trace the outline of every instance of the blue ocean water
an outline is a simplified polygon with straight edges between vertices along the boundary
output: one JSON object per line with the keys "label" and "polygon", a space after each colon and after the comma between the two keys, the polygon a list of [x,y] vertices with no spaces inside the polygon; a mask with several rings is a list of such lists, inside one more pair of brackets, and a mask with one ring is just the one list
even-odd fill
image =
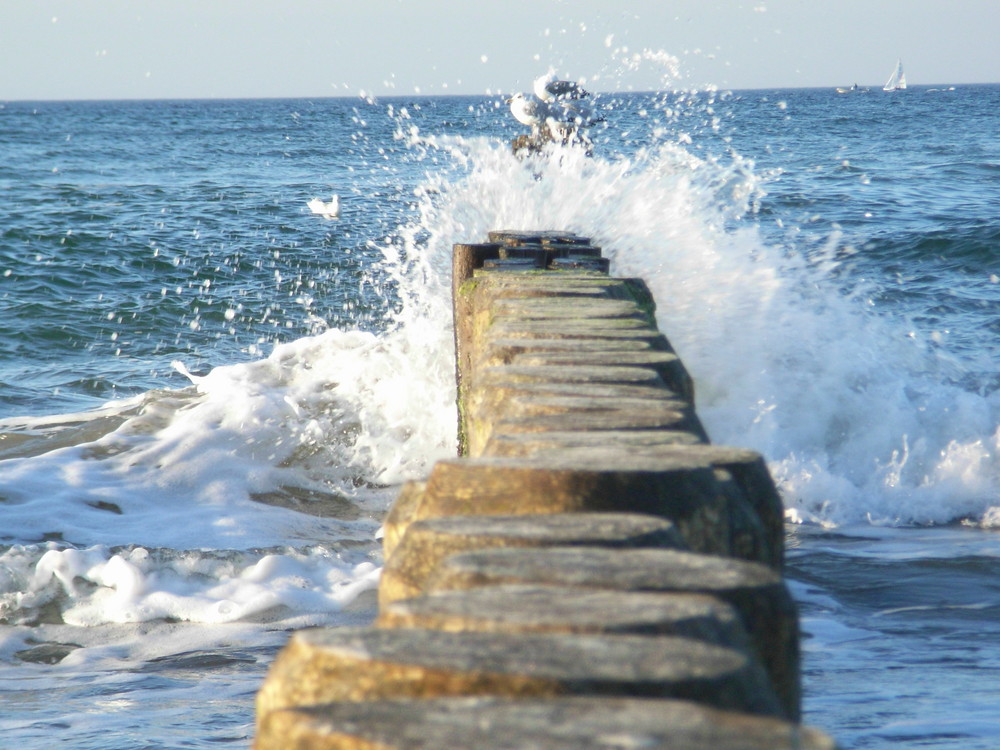
{"label": "blue ocean water", "polygon": [[[506,145],[520,129],[494,97],[0,103],[0,729],[11,746],[92,748],[249,746],[253,694],[292,627],[367,621],[379,564],[377,525],[398,484],[454,450],[454,423],[450,320],[450,247],[499,227],[559,227],[593,236],[611,258],[614,274],[643,276],[655,292],[660,322],[697,380],[698,408],[714,442],[753,447],[766,455],[788,508],[789,575],[804,616],[807,721],[827,729],[847,748],[994,748],[1000,739],[997,627],[1000,604],[1000,451],[997,335],[1000,315],[1000,86],[962,86],[839,95],[830,89],[600,95],[605,122],[593,131],[594,155],[561,148],[525,164]],[[335,220],[312,213],[307,202],[336,195],[343,208]]]}

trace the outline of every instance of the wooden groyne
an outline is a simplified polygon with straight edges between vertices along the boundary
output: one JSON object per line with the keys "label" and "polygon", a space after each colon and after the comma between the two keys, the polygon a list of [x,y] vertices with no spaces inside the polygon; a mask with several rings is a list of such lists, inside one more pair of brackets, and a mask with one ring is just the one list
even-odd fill
{"label": "wooden groyne", "polygon": [[372,627],[312,629],[296,633],[278,656],[258,694],[256,750],[451,748],[670,748],[677,750],[815,750],[835,747],[824,733],[801,725],[798,614],[783,579],[782,504],[761,455],[744,449],[712,445],[696,414],[694,382],[654,319],[655,302],[642,280],[608,277],[608,263],[587,238],[564,232],[491,232],[487,242],[454,246],[454,292],[459,434],[458,458],[438,462],[424,481],[405,484],[385,520],[378,618]]}

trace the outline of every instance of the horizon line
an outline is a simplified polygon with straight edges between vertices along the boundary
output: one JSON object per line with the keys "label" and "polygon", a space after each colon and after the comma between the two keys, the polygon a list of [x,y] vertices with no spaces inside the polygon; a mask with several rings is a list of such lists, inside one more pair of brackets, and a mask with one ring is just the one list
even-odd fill
{"label": "horizon line", "polygon": [[[393,93],[371,94],[364,91],[355,94],[285,95],[218,95],[123,97],[84,97],[74,98],[56,97],[26,98],[0,98],[0,105],[30,103],[139,102],[201,101],[310,100],[327,99],[360,100],[372,103],[379,100],[402,99],[487,98],[504,97],[507,93],[431,93],[415,92],[407,94]],[[813,86],[764,86],[735,88],[711,85],[705,85],[685,88],[594,91],[593,96],[626,95],[713,93],[733,93],[758,91],[835,90],[844,86],[825,85]],[[1000,85],[997,81],[978,82],[912,84],[907,90],[932,89],[946,87],[956,87]],[[863,88],[882,89],[882,84],[863,85]]]}

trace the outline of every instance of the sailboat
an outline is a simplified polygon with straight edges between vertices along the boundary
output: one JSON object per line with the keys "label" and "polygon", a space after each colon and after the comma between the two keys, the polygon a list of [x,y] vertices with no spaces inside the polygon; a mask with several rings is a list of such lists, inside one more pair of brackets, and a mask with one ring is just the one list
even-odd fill
{"label": "sailboat", "polygon": [[905,90],[907,87],[905,75],[902,65],[901,60],[898,60],[887,82],[883,87],[883,91],[889,92],[892,91]]}

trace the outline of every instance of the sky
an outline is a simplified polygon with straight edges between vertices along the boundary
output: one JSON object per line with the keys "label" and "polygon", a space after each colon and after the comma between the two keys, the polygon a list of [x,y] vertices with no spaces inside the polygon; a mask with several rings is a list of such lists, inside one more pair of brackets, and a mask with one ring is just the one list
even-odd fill
{"label": "sky", "polygon": [[530,89],[531,80],[550,69],[599,91],[717,87],[730,89],[860,85],[881,86],[900,57],[911,85],[1000,82],[1000,0],[489,0],[7,0],[0,0],[0,100],[368,96],[508,93]]}

